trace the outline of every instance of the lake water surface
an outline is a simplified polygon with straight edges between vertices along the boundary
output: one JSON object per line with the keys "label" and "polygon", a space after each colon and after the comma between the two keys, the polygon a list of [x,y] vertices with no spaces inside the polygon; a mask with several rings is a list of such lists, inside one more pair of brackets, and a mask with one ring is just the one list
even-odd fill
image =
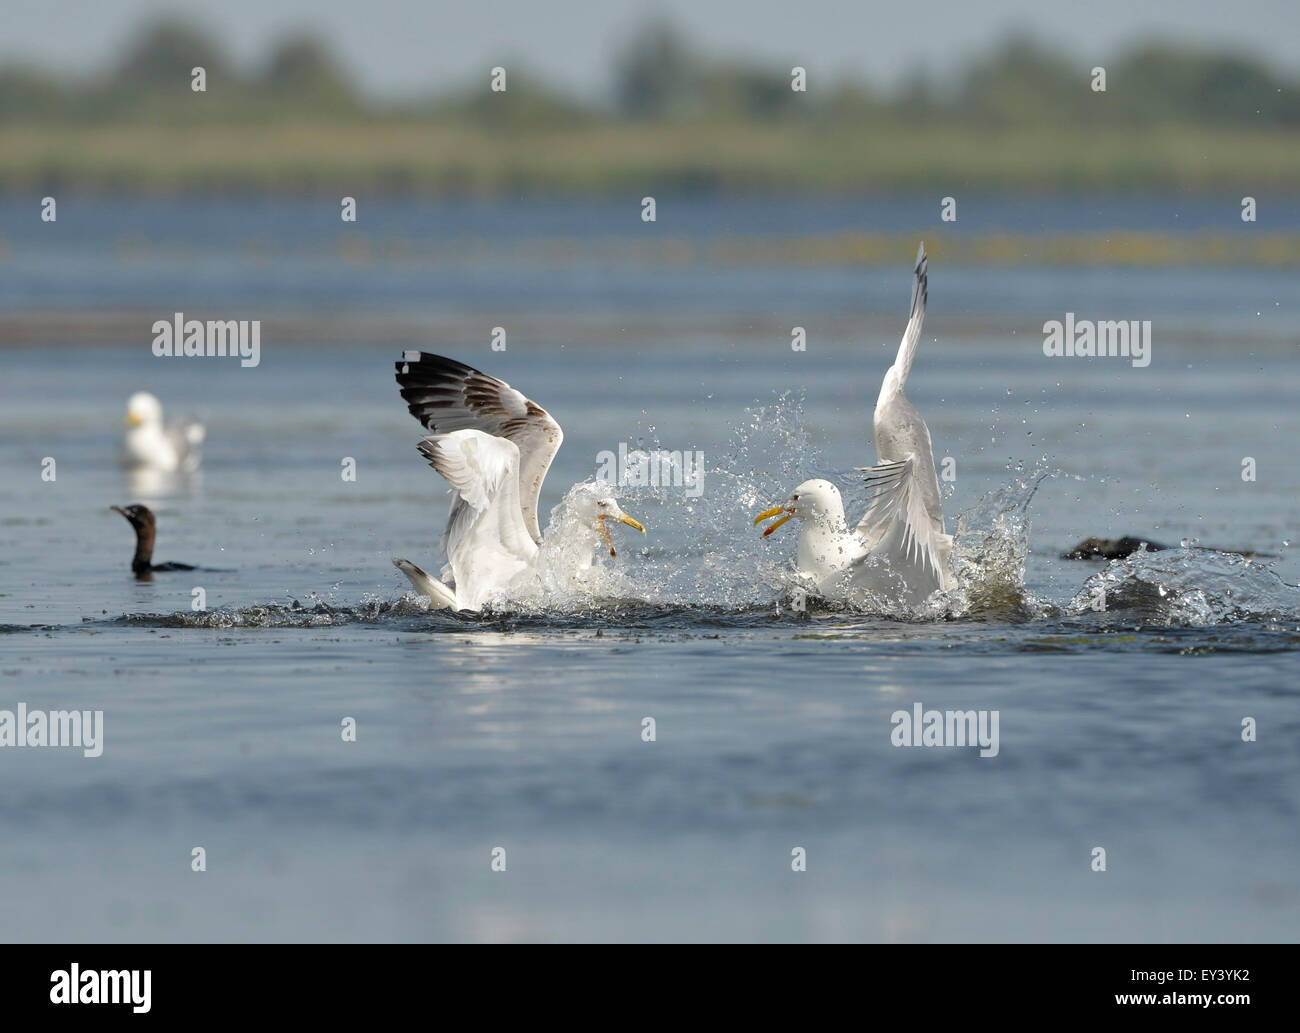
{"label": "lake water surface", "polygon": [[[370,238],[420,240],[414,251],[359,253],[309,204],[61,202],[58,235],[43,236],[16,202],[0,206],[9,248],[0,262],[0,484],[0,708],[102,709],[105,751],[0,748],[0,935],[9,940],[1295,940],[1300,918],[1300,564],[1295,553],[1300,367],[1295,273],[1269,269],[930,269],[930,314],[908,389],[955,477],[944,484],[946,513],[963,558],[962,592],[931,616],[792,609],[786,589],[795,527],[762,541],[750,521],[809,475],[838,479],[854,519],[864,499],[851,468],[872,463],[871,408],[906,318],[911,254],[892,268],[820,268],[769,260],[751,267],[612,260],[640,229],[613,206],[376,207]],[[443,352],[507,379],[557,416],[566,438],[541,499],[546,512],[619,445],[702,452],[703,487],[626,487],[621,503],[650,533],[621,533],[607,594],[478,615],[427,612],[389,561],[400,555],[437,570],[446,487],[414,450],[420,432],[398,395],[392,367],[404,347]],[[151,389],[173,415],[200,415],[209,429],[201,474],[181,481],[135,481],[117,466],[126,397]],[[939,235],[920,212],[890,206],[697,206],[686,237],[870,227]],[[202,318],[264,318],[261,363],[153,357],[149,325],[177,310]],[[1153,362],[1045,357],[1040,325],[1070,310],[1085,318],[1153,320]],[[1154,202],[1052,203],[976,223],[1054,234],[1133,225],[1167,231],[1180,216]],[[892,746],[892,713],[924,708],[998,711],[1000,751]],[[1059,559],[1081,537],[1129,535],[1255,551],[1258,559],[1180,548],[1104,565]],[[131,529],[108,506],[140,501],[159,514],[157,557],[215,569],[131,578]],[[1182,206],[1184,226],[1214,223],[1209,207]],[[790,350],[794,325],[808,329],[807,352]],[[505,352],[489,349],[492,327],[508,329]],[[206,850],[207,871],[191,871],[192,848]]]}

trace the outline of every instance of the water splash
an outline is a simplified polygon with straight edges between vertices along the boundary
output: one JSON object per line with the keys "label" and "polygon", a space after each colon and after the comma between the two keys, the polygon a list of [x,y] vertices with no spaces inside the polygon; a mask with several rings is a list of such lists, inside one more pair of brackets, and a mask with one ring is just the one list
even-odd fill
{"label": "water splash", "polygon": [[183,611],[172,614],[127,614],[114,619],[112,623],[153,627],[177,627],[214,629],[263,628],[301,628],[324,627],[373,622],[400,617],[423,615],[445,615],[454,620],[454,615],[444,610],[430,610],[428,600],[408,592],[396,600],[386,600],[367,594],[358,605],[350,606],[337,606],[318,600],[305,607],[296,599],[287,604],[274,603],[235,608],[223,608],[197,612]]}
{"label": "water splash", "polygon": [[1056,474],[1041,457],[1029,470],[1021,462],[1012,467],[1012,479],[988,492],[973,506],[958,515],[954,535],[953,565],[958,584],[953,612],[961,615],[980,616],[996,615],[1012,619],[1028,620],[1046,616],[1052,609],[1051,605],[1030,595],[1025,589],[1026,564],[1030,546],[1029,505],[1043,480]]}
{"label": "water splash", "polygon": [[619,493],[609,485],[592,480],[572,486],[551,513],[534,566],[517,578],[495,603],[492,609],[542,613],[558,610],[569,611],[640,598],[627,575],[627,556],[640,548],[640,535],[628,529],[636,538],[630,542],[622,541],[625,526],[611,521],[610,540],[624,561],[607,553],[611,547],[594,523],[592,501]]}
{"label": "water splash", "polygon": [[[996,615],[1015,620],[1033,619],[1051,609],[1023,591],[1029,542],[1028,505],[1040,481],[1049,474],[1043,460],[1031,470],[1016,465],[1011,481],[990,492],[955,522],[954,566],[959,586],[911,608],[865,592],[824,600],[810,593],[813,586],[795,569],[790,552],[779,540],[764,540],[751,526],[755,513],[786,497],[793,485],[814,476],[826,476],[823,455],[808,440],[801,397],[788,391],[770,404],[753,407],[734,431],[721,459],[705,465],[706,491],[698,498],[666,485],[621,489],[620,503],[645,521],[653,533],[634,557],[598,566],[582,592],[571,596],[555,578],[548,583],[548,594],[529,601],[564,611],[573,603],[588,607],[601,598],[666,605],[742,610],[752,608],[789,611],[811,604],[816,612],[841,611],[913,621],[932,621],[972,615]],[[838,484],[849,512],[865,512],[870,500],[860,474],[849,472],[827,477]],[[546,537],[563,543],[578,530],[564,524],[558,507]]]}
{"label": "water splash", "polygon": [[734,430],[719,459],[705,458],[702,495],[694,496],[679,487],[663,485],[622,489],[622,505],[642,518],[652,533],[636,564],[626,565],[624,587],[638,598],[662,605],[686,605],[740,610],[771,605],[798,582],[783,552],[762,539],[751,526],[754,514],[786,496],[792,487],[822,465],[820,452],[810,445],[802,417],[802,396],[788,391],[770,404],[752,408]]}
{"label": "water splash", "polygon": [[[840,487],[848,513],[864,513],[870,499],[858,473],[827,474],[823,456],[808,440],[800,395],[787,392],[769,404],[752,408],[735,428],[719,459],[705,463],[702,494],[666,483],[611,489],[592,480],[573,487],[552,511],[536,568],[479,615],[428,610],[428,601],[407,592],[394,601],[367,597],[356,607],[335,606],[336,584],[324,600],[308,597],[311,606],[254,606],[232,611],[119,618],[194,627],[308,627],[412,619],[417,627],[539,622],[546,627],[625,625],[630,619],[644,624],[790,620],[803,603],[807,616],[847,615],[907,622],[964,621],[1022,623],[1063,616],[1072,619],[1095,612],[1098,593],[1104,595],[1107,611],[1155,624],[1194,626],[1255,619],[1290,620],[1300,615],[1300,589],[1285,583],[1269,566],[1242,556],[1195,548],[1136,554],[1090,576],[1069,602],[1058,605],[1031,595],[1025,586],[1031,534],[1030,504],[1044,479],[1061,475],[1043,460],[1008,467],[1009,478],[951,521],[956,588],[910,608],[865,593],[850,599],[820,600],[794,566],[789,540],[764,539],[751,527],[754,514],[787,496],[792,486],[812,476],[827,477]],[[651,530],[648,538],[614,524],[618,556],[612,558],[578,502],[595,491],[608,492]]]}
{"label": "water splash", "polygon": [[1150,552],[1145,549],[1121,560],[1111,561],[1106,568],[1091,576],[1066,606],[1066,612],[1078,615],[1117,613],[1152,624],[1199,626],[1255,620],[1291,620],[1300,617],[1300,588],[1284,582],[1271,565],[1237,554],[1193,547]]}

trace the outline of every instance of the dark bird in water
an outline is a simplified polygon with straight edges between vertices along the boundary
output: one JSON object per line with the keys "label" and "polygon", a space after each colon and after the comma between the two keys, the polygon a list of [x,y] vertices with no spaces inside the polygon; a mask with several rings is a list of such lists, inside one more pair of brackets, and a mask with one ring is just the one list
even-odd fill
{"label": "dark bird in water", "polygon": [[[1152,552],[1168,550],[1173,547],[1146,539],[1126,536],[1116,539],[1102,539],[1091,537],[1084,540],[1067,552],[1063,553],[1061,558],[1075,560],[1105,559],[1109,560],[1125,558],[1144,548]],[[1248,558],[1260,558],[1268,555],[1249,550],[1227,549],[1209,546],[1200,546],[1204,550],[1235,554]]]}
{"label": "dark bird in water", "polygon": [[131,566],[137,578],[144,580],[149,580],[154,572],[185,571],[200,569],[192,565],[173,562],[153,564],[152,559],[156,533],[156,521],[153,513],[148,507],[138,504],[133,504],[125,507],[114,506],[110,508],[125,517],[135,530],[136,536],[136,547]]}
{"label": "dark bird in water", "polygon": [[1091,537],[1082,541],[1071,550],[1061,555],[1065,559],[1115,559],[1124,558],[1144,547],[1150,551],[1165,551],[1169,546],[1144,539],[1127,536],[1116,539],[1102,539]]}

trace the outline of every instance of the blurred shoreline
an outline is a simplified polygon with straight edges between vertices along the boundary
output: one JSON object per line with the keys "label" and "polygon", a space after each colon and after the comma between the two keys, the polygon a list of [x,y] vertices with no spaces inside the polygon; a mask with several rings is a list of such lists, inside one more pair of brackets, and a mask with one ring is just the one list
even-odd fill
{"label": "blurred shoreline", "polygon": [[249,193],[272,197],[505,198],[779,194],[826,197],[894,193],[964,196],[981,192],[1210,194],[1300,196],[1300,80],[1248,54],[1149,39],[1114,54],[1103,70],[1061,45],[1016,34],[887,91],[872,84],[869,50],[854,75],[833,75],[764,58],[709,53],[668,22],[651,18],[610,51],[610,88],[576,96],[513,60],[430,92],[385,101],[366,94],[325,38],[290,34],[274,41],[265,64],[242,68],[232,61],[223,40],[183,15],[164,15],[142,24],[105,66],[95,70],[55,70],[13,60],[0,65],[0,195],[65,193],[194,197]]}
{"label": "blurred shoreline", "polygon": [[[136,230],[111,229],[89,243],[103,260],[143,269],[152,263],[186,263],[220,256],[269,273],[282,264],[327,263],[339,268],[391,270],[394,274],[503,268],[576,271],[603,268],[650,271],[897,268],[923,239],[932,260],[949,268],[994,269],[1031,268],[1097,268],[1300,269],[1300,228],[1269,230],[1250,225],[1234,231],[1200,229],[1186,232],[1120,230],[1033,232],[980,231],[921,225],[899,232],[799,232],[781,229],[742,233],[722,227],[688,226],[688,232],[664,232],[662,228],[638,229],[634,207],[618,233],[603,225],[601,231],[540,232],[522,226],[518,235],[509,233],[509,213],[503,213],[504,226],[452,235],[415,228],[406,236],[390,225],[372,229],[340,224],[333,236],[318,237],[320,216],[296,240],[270,239],[274,226],[264,226],[246,211],[231,207],[230,218],[242,217],[247,235],[233,239],[196,239],[186,243]],[[55,232],[28,229],[9,237],[0,228],[0,270],[46,255],[59,243]]]}
{"label": "blurred shoreline", "polygon": [[391,122],[332,123],[308,120],[275,125],[0,125],[0,195],[219,196],[324,197],[512,198],[684,194],[841,196],[892,193],[965,196],[1000,192],[1206,195],[1226,191],[1237,196],[1300,195],[1300,133],[1289,128],[1068,126],[991,128],[961,123],[881,126],[808,126],[781,124],[618,124],[507,127]]}

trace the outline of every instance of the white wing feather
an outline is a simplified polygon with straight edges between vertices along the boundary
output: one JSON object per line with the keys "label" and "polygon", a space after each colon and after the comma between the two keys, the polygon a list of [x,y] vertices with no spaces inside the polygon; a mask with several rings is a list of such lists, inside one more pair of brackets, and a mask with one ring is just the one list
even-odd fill
{"label": "white wing feather", "polygon": [[433,468],[450,483],[454,496],[443,544],[454,578],[459,605],[477,610],[497,590],[532,562],[538,549],[525,523],[519,503],[519,448],[513,441],[470,428],[424,438],[417,446]]}
{"label": "white wing feather", "polygon": [[526,530],[536,544],[542,540],[538,520],[540,492],[545,476],[564,438],[559,424],[545,410],[505,382],[450,358],[411,350],[396,366],[396,377],[411,414],[434,436],[469,429],[511,441],[518,449],[518,498]]}
{"label": "white wing feather", "polygon": [[914,277],[909,314],[909,319],[902,338],[894,366],[897,378],[897,388],[900,392],[905,385],[917,347],[923,325],[928,295],[928,259],[922,242],[918,247],[914,271]]}
{"label": "white wing feather", "polygon": [[949,566],[952,538],[946,533],[929,429],[904,392],[922,330],[928,297],[928,258],[922,243],[917,252],[908,321],[894,362],[884,375],[874,415],[873,424],[878,466],[863,468],[875,498],[856,529],[872,551],[886,554],[892,560],[916,565],[936,579],[942,588],[952,587]]}
{"label": "white wing feather", "polygon": [[927,508],[925,493],[917,482],[915,457],[910,457],[905,460],[862,469],[874,494],[871,505],[856,529],[872,553],[883,552],[898,560],[919,567],[937,580],[940,587],[949,587],[948,568],[952,538],[943,531],[942,516],[937,522]]}

